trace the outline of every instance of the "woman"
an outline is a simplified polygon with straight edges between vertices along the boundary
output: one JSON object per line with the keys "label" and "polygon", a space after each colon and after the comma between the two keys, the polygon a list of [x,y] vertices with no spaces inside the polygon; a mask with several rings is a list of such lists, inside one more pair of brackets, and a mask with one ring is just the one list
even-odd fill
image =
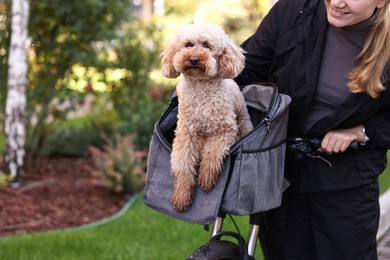
{"label": "woman", "polygon": [[[285,175],[292,185],[286,190],[281,207],[265,213],[261,236],[266,259],[312,259],[335,260],[377,259],[376,246],[376,235],[379,219],[379,198],[378,175],[386,168],[386,153],[390,145],[390,0],[279,0],[263,20],[255,34],[242,44],[246,52],[246,68],[236,80],[241,86],[269,81],[276,83],[280,92],[290,95],[292,99],[288,132],[288,137],[321,138],[322,142],[316,157],[297,160],[292,152],[287,152]],[[357,150],[347,149],[354,140],[360,144]]]}

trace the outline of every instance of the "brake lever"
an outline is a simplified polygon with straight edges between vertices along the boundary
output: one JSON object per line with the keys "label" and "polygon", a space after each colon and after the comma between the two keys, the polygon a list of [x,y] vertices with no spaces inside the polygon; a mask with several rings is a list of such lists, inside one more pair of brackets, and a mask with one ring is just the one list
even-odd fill
{"label": "brake lever", "polygon": [[[331,162],[327,160],[321,156],[319,155],[315,152],[311,154],[307,153],[306,155],[311,158],[319,159],[323,161],[328,164],[331,169],[332,167],[332,166]],[[347,149],[348,150],[355,150],[359,149],[359,145],[357,141],[352,141]],[[318,138],[313,138],[311,142],[314,147],[318,147],[318,149],[321,145],[322,140]]]}

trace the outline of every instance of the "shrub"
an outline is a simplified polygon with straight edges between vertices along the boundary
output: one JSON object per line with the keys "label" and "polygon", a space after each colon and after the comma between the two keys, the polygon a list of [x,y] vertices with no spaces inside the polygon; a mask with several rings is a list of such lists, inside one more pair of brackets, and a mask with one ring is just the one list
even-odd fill
{"label": "shrub", "polygon": [[121,121],[117,126],[116,130],[123,135],[133,134],[137,137],[134,140],[135,144],[140,151],[148,147],[153,128],[155,122],[163,111],[161,108],[166,106],[167,100],[159,97],[159,88],[153,85],[150,76],[151,71],[159,67],[159,56],[162,50],[161,42],[163,37],[160,23],[151,21],[147,22],[143,21],[138,21],[127,25],[122,29],[126,36],[116,40],[112,50],[116,53],[117,58],[113,66],[124,69],[125,73],[122,77],[111,82],[111,91],[109,92],[114,109],[116,110]]}
{"label": "shrub", "polygon": [[142,189],[145,181],[145,172],[144,167],[146,155],[146,152],[136,151],[134,144],[134,136],[132,135],[123,136],[116,134],[113,140],[104,135],[101,136],[106,142],[102,149],[92,146],[89,147],[89,151],[91,155],[97,175],[101,180],[103,185],[110,189],[111,191],[119,193],[123,192],[132,194]]}
{"label": "shrub", "polygon": [[138,138],[135,140],[135,144],[140,150],[148,148],[150,140],[152,135],[153,129],[155,123],[161,115],[168,102],[164,103],[154,101],[149,97],[145,96],[143,97],[139,97],[135,104],[129,105],[123,108],[121,112],[122,117],[120,122],[116,126],[116,130],[123,135],[129,134],[133,134]]}
{"label": "shrub", "polygon": [[8,186],[13,178],[9,175],[5,174],[4,172],[0,171],[0,186]]}
{"label": "shrub", "polygon": [[112,136],[114,131],[114,126],[118,120],[115,111],[107,111],[96,116],[88,116],[80,118],[76,118],[61,122],[57,122],[45,127],[49,130],[46,134],[44,143],[39,155],[44,157],[55,156],[61,156],[80,157],[88,155],[88,146],[102,147],[105,143],[101,136],[102,131],[105,135]]}
{"label": "shrub", "polygon": [[94,127],[94,123],[92,121],[91,125],[86,125],[82,127],[73,126],[58,128],[48,135],[40,155],[44,157],[57,156],[78,157],[82,157],[87,155],[87,150],[88,146],[94,143],[96,144],[100,142],[101,138],[98,130]]}

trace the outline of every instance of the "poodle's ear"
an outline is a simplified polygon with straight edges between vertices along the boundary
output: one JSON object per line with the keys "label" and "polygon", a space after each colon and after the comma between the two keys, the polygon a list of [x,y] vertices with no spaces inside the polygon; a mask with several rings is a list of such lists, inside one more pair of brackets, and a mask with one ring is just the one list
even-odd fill
{"label": "poodle's ear", "polygon": [[176,51],[175,45],[174,44],[170,44],[167,49],[162,52],[161,57],[162,57],[161,62],[162,71],[163,75],[164,76],[168,78],[175,78],[179,76],[181,74],[177,71],[176,71],[173,65],[173,59],[175,55]]}
{"label": "poodle's ear", "polygon": [[219,61],[219,66],[220,74],[221,74],[223,78],[232,78],[230,79],[237,77],[239,74],[243,69],[245,65],[245,61],[244,50],[235,44],[231,39],[227,37],[227,38],[224,42],[225,46],[224,47],[223,53]]}

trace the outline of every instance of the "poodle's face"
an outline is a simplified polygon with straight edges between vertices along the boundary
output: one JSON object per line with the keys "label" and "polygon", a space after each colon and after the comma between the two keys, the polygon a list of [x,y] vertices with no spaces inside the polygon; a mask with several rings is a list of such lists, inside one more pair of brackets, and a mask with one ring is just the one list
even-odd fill
{"label": "poodle's face", "polygon": [[170,78],[174,78],[182,74],[186,77],[200,79],[208,79],[217,77],[226,78],[234,78],[242,71],[244,64],[244,59],[243,50],[232,42],[219,26],[211,24],[193,24],[185,27],[180,31],[175,39],[163,53],[162,62],[163,75]]}
{"label": "poodle's face", "polygon": [[206,78],[215,77],[218,73],[218,60],[222,54],[221,49],[216,40],[206,36],[205,34],[196,37],[188,35],[189,36],[185,38],[179,37],[179,41],[175,44],[176,52],[173,59],[173,66],[177,72],[181,73],[187,77],[200,78]]}

